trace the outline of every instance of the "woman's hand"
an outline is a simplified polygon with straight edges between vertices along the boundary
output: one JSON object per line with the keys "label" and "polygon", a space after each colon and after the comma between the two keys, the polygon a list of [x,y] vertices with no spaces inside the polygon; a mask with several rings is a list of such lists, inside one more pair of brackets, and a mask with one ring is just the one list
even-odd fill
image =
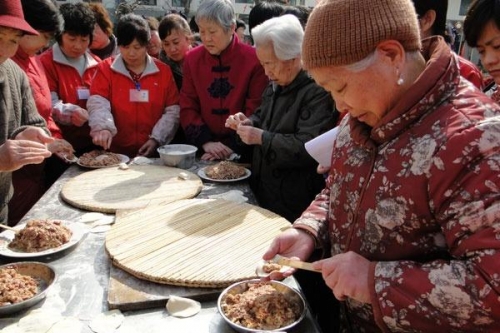
{"label": "woman's hand", "polygon": [[25,165],[30,164],[38,164],[43,162],[45,158],[50,157],[51,153],[44,144],[30,140],[8,140],[0,146],[0,171],[13,171],[19,169]]}
{"label": "woman's hand", "polygon": [[41,144],[45,144],[52,143],[55,139],[47,134],[42,128],[33,126],[28,126],[26,129],[16,135],[15,140],[27,140],[37,142]]}
{"label": "woman's hand", "polygon": [[238,127],[240,124],[245,125],[252,125],[252,123],[250,119],[246,117],[246,115],[240,112],[233,115],[229,116],[226,121],[225,123],[225,127],[230,128],[236,131]]}
{"label": "woman's hand", "polygon": [[71,123],[76,126],[79,127],[83,126],[88,120],[89,116],[89,115],[88,111],[80,107],[74,107],[76,108],[72,110],[71,115]]}
{"label": "woman's hand", "polygon": [[112,135],[110,131],[106,130],[102,130],[100,131],[91,132],[90,136],[91,135],[93,143],[100,146],[105,150],[109,149],[111,145],[112,141]]}
{"label": "woman's hand", "polygon": [[201,159],[204,160],[221,160],[229,158],[229,156],[233,153],[232,149],[231,149],[222,143],[220,142],[208,142],[203,145],[203,148],[205,152],[206,153],[202,155]]}
{"label": "woman's hand", "polygon": [[147,157],[152,156],[158,146],[158,142],[155,140],[151,138],[139,149],[138,154],[140,156],[145,156]]}
{"label": "woman's hand", "polygon": [[368,284],[369,278],[370,261],[355,252],[349,252],[340,254],[327,259],[317,261],[313,263],[313,267],[322,271],[323,278],[338,300],[344,300],[348,297],[363,303],[367,303],[371,304],[370,292]]}
{"label": "woman's hand", "polygon": [[240,124],[238,127],[236,132],[240,137],[243,142],[248,145],[261,145],[262,143],[262,135],[264,131],[261,129],[251,126]]}
{"label": "woman's hand", "polygon": [[[307,260],[314,250],[315,248],[315,242],[312,236],[299,229],[293,228],[289,228],[275,238],[268,249],[264,254],[262,258],[265,260],[271,260],[278,254],[285,257],[302,260]],[[269,275],[268,279],[282,279],[291,275],[295,272],[295,268],[284,272],[274,272]]]}

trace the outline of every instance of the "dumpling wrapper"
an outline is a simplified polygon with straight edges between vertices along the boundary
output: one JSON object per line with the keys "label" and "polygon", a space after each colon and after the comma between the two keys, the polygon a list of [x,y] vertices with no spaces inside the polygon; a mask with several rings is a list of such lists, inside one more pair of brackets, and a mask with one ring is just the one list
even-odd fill
{"label": "dumpling wrapper", "polygon": [[171,316],[177,317],[184,318],[193,316],[200,312],[201,308],[201,303],[191,299],[171,295],[165,307]]}
{"label": "dumpling wrapper", "polygon": [[94,221],[100,220],[100,219],[105,217],[105,215],[101,213],[95,212],[89,212],[91,213],[86,213],[81,216],[80,218],[80,222],[85,223],[96,222]]}
{"label": "dumpling wrapper", "polygon": [[96,333],[107,333],[112,332],[122,324],[124,317],[120,310],[112,310],[100,314],[89,323],[89,327]]}

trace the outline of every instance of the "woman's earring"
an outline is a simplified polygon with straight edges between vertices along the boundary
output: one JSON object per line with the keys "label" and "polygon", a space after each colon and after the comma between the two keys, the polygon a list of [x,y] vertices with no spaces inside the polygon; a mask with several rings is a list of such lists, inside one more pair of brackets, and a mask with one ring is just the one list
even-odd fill
{"label": "woman's earring", "polygon": [[404,78],[403,80],[402,75],[400,75],[399,79],[397,81],[397,85],[399,86],[403,85],[404,81]]}
{"label": "woman's earring", "polygon": [[404,80],[401,73],[400,74],[399,68],[396,68],[396,75],[399,76],[398,80],[396,82],[398,86],[401,86],[404,82]]}

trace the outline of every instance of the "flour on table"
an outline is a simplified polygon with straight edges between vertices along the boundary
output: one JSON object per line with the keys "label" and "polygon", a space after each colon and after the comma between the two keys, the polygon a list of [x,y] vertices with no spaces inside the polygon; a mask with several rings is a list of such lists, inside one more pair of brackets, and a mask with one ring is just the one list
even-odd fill
{"label": "flour on table", "polygon": [[62,319],[62,315],[58,312],[51,310],[36,309],[31,311],[24,317],[19,320],[18,326],[23,333],[45,333],[57,322]]}
{"label": "flour on table", "polygon": [[248,200],[249,199],[244,196],[242,191],[236,190],[231,190],[229,191],[221,194],[217,194],[211,195],[208,197],[211,199],[223,199],[239,203],[244,203],[248,201]]}
{"label": "flour on table", "polygon": [[77,333],[82,331],[83,326],[79,319],[78,319],[74,317],[63,317],[63,318],[54,324],[46,333],[67,333],[72,332]]}

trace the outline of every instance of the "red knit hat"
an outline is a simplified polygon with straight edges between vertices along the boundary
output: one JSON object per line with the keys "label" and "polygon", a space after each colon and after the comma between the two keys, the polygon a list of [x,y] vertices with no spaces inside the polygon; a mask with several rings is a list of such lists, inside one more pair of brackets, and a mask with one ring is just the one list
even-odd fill
{"label": "red knit hat", "polygon": [[34,29],[25,21],[23,12],[21,2],[20,0],[0,0],[0,26],[16,29],[20,30],[28,34],[34,35],[38,35],[38,32]]}
{"label": "red knit hat", "polygon": [[410,0],[323,0],[314,8],[307,22],[302,50],[302,58],[305,69],[329,66],[342,66],[355,63],[363,59],[375,50],[378,44],[385,40],[396,40],[400,42],[406,51],[418,51],[421,47],[419,28],[417,17],[413,4]]}

